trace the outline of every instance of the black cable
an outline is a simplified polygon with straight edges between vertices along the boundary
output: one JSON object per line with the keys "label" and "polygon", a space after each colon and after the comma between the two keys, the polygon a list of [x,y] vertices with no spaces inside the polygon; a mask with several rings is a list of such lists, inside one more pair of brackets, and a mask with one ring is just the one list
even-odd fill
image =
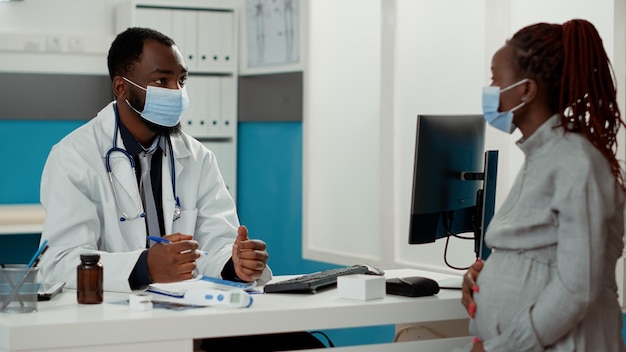
{"label": "black cable", "polygon": [[449,236],[452,236],[460,239],[469,240],[474,240],[474,237],[462,236],[454,234],[449,234]]}
{"label": "black cable", "polygon": [[455,270],[466,270],[470,268],[471,266],[472,265],[465,267],[457,267],[450,264],[447,259],[447,254],[448,244],[451,236],[447,236],[445,245],[443,258],[446,265],[451,268]]}
{"label": "black cable", "polygon": [[[448,212],[442,219],[443,225],[445,229],[446,233],[446,240],[443,257],[445,264],[450,268],[457,270],[465,270],[470,269],[471,265],[467,267],[457,267],[449,263],[447,259],[447,251],[449,243],[450,237],[454,237],[465,240],[475,240],[475,237],[462,236],[452,233],[453,212]],[[476,230],[476,227],[473,223],[474,230]],[[448,220],[446,224],[446,219]],[[478,259],[478,254],[476,258]]]}

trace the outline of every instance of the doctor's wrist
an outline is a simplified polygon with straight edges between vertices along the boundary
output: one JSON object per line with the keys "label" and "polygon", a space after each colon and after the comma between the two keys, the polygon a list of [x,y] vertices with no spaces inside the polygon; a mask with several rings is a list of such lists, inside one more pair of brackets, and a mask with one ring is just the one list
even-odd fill
{"label": "doctor's wrist", "polygon": [[129,285],[132,290],[141,290],[146,289],[149,284],[154,283],[150,276],[148,270],[147,260],[148,250],[144,250],[139,257],[128,279]]}
{"label": "doctor's wrist", "polygon": [[240,282],[247,282],[247,281],[240,279],[236,274],[235,268],[234,267],[234,263],[231,256],[228,262],[224,265],[221,275],[222,279],[231,281]]}

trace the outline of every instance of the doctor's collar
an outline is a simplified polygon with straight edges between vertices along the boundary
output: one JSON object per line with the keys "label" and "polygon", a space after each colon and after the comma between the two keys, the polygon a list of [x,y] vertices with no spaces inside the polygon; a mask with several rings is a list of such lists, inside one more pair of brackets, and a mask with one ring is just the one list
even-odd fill
{"label": "doctor's collar", "polygon": [[161,150],[165,150],[164,145],[161,141],[162,140],[161,136],[157,136],[150,147],[146,149],[139,143],[125,125],[120,121],[119,124],[119,129],[122,140],[125,147],[129,154],[133,156],[138,156],[142,152],[153,151],[157,146],[161,146]]}

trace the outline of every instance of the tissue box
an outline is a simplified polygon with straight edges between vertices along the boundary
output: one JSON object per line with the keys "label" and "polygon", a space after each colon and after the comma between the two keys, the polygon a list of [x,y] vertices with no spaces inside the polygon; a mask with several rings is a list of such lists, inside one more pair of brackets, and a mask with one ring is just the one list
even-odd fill
{"label": "tissue box", "polygon": [[353,275],[339,276],[337,279],[338,294],[340,298],[344,298],[362,300],[368,300],[382,298],[386,295],[385,278],[382,276],[359,274]]}

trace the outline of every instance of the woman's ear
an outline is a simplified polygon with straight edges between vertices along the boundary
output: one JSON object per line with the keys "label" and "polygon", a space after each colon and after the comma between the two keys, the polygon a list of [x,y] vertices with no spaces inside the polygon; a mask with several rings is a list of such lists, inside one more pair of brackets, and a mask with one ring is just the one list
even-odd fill
{"label": "woman's ear", "polygon": [[123,99],[122,100],[127,98],[127,86],[125,81],[119,76],[115,76],[113,79],[112,86],[114,95],[119,99]]}
{"label": "woman's ear", "polygon": [[523,85],[524,89],[524,92],[522,97],[521,100],[526,103],[529,103],[534,100],[537,94],[538,88],[537,82],[536,81],[532,79],[528,79]]}

